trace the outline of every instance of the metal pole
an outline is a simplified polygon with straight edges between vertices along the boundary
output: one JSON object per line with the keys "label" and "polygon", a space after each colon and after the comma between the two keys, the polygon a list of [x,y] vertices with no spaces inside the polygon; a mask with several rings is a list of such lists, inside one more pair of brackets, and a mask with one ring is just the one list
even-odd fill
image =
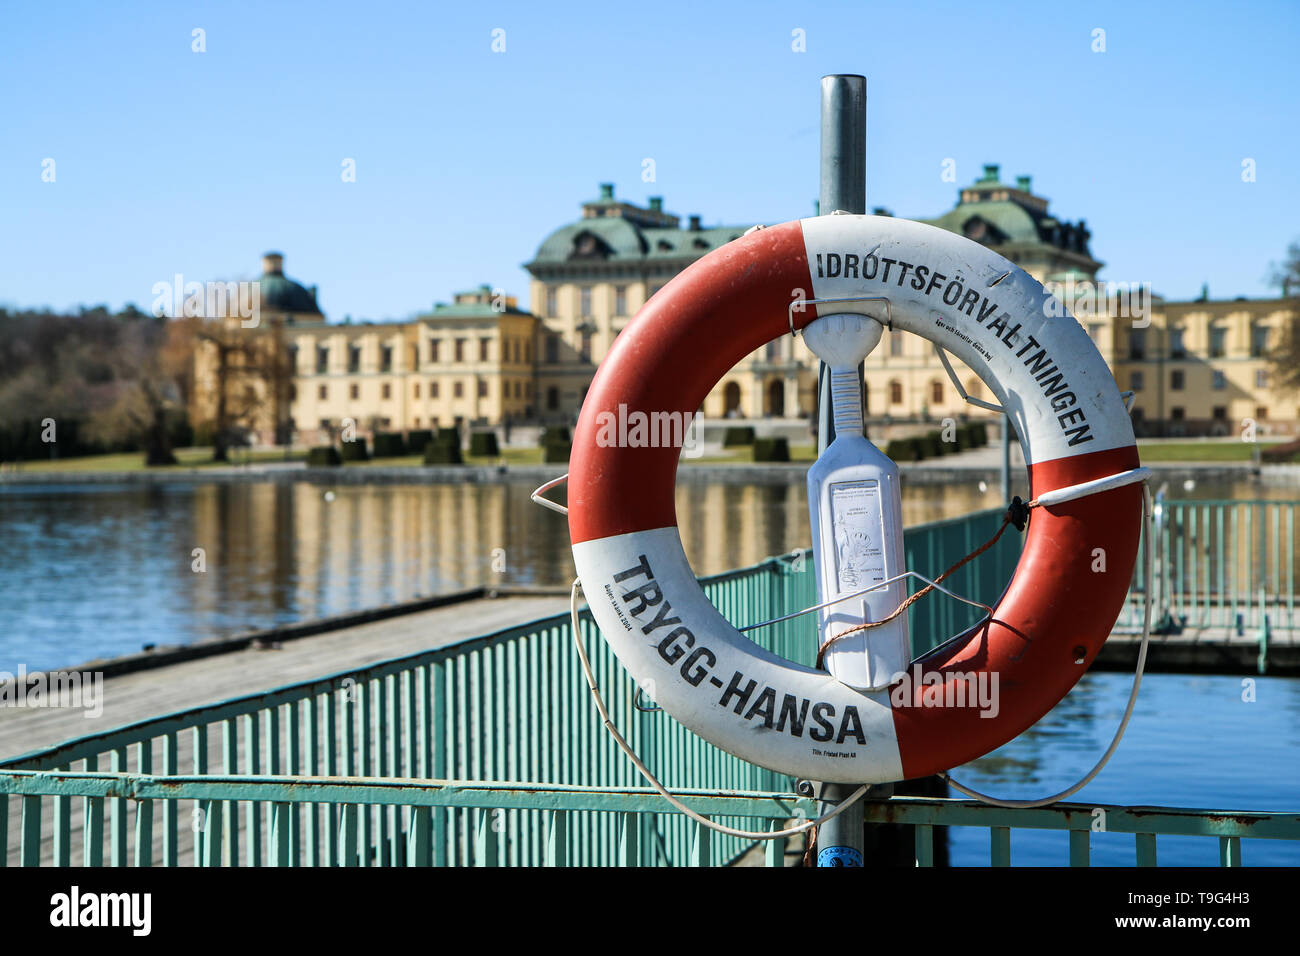
{"label": "metal pole", "polygon": [[[859,75],[829,75],[821,79],[821,135],[819,213],[825,215],[839,210],[862,215],[866,210],[865,172],[866,168],[866,78]],[[827,370],[823,362],[818,365],[818,453],[823,452],[835,436]],[[859,378],[864,373],[860,365]]]}
{"label": "metal pole", "polygon": [[1011,446],[1009,417],[1005,412],[1001,418],[1001,442],[1002,450],[1001,483],[1002,503],[1009,503],[1011,499]]}
{"label": "metal pole", "polygon": [[[821,79],[820,214],[831,214],[838,210],[858,214],[866,212],[866,78],[859,75],[829,75]],[[859,802],[822,826],[817,836],[817,866],[863,866],[864,826],[862,808]],[[824,364],[818,363],[818,452],[822,454],[834,437],[829,376]],[[822,813],[826,812],[858,788],[844,784],[822,783],[820,794]],[[859,378],[864,374],[860,365]]]}

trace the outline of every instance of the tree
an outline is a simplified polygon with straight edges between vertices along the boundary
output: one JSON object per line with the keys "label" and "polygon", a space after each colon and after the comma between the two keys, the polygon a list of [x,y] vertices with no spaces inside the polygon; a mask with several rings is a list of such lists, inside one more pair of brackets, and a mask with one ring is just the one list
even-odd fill
{"label": "tree", "polygon": [[[1269,353],[1272,378],[1277,388],[1290,392],[1300,391],[1300,317],[1293,311],[1287,324],[1281,331],[1279,345]],[[1300,242],[1293,242],[1289,247],[1284,261],[1280,264],[1274,264],[1270,283],[1280,287],[1283,296],[1288,297],[1300,291]]]}
{"label": "tree", "polygon": [[1273,263],[1270,278],[1270,284],[1279,287],[1283,297],[1288,297],[1296,292],[1300,292],[1300,241],[1290,243],[1285,259],[1280,263]]}
{"label": "tree", "polygon": [[170,334],[167,320],[140,316],[127,323],[117,349],[108,357],[113,367],[113,382],[110,400],[92,413],[87,424],[87,436],[105,445],[144,445],[147,466],[171,465],[177,462],[172,446],[171,432],[174,419],[185,407],[163,344]]}

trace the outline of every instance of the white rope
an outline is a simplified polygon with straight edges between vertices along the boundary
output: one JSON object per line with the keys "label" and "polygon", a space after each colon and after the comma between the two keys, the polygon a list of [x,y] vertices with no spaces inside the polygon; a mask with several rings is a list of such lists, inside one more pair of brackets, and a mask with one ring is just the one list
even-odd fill
{"label": "white rope", "polygon": [[545,483],[532,492],[530,498],[533,502],[566,516],[569,508],[543,497],[545,492],[567,481],[568,472],[563,475]]}
{"label": "white rope", "polygon": [[1151,626],[1152,580],[1155,544],[1152,526],[1152,510],[1149,484],[1143,480],[1143,505],[1146,540],[1144,563],[1145,574],[1144,627],[1133,684],[1125,712],[1109,747],[1089,773],[1073,786],[1049,797],[1032,800],[1005,800],[987,795],[965,786],[944,772],[938,775],[963,794],[990,805],[1005,808],[1024,809],[1044,806],[1058,802],[1076,793],[1094,779],[1106,765],[1119,746],[1136,705],[1145,664]]}
{"label": "white rope", "polygon": [[575,579],[571,589],[571,629],[589,689],[604,725],[619,746],[649,783],[674,807],[692,819],[717,832],[746,839],[759,840],[774,840],[796,835],[830,820],[842,813],[867,793],[870,785],[863,785],[829,812],[815,820],[805,822],[783,830],[758,832],[741,830],[720,824],[692,810],[670,793],[637,755],[613,723],[600,693],[582,641],[578,618],[577,595],[581,584],[580,579]]}

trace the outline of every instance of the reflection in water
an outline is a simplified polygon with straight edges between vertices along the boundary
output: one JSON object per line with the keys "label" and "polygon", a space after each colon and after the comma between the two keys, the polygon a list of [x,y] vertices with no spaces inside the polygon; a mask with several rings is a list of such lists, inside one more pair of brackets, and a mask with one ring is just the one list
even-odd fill
{"label": "reflection in water", "polygon": [[[0,587],[0,670],[60,666],[137,651],[146,643],[171,644],[371,607],[483,584],[565,586],[574,574],[565,519],[528,501],[532,482],[429,484],[323,485],[288,481],[207,484],[0,486]],[[677,485],[677,507],[685,548],[697,574],[719,573],[809,545],[810,535],[804,484],[745,484],[684,480]],[[997,489],[972,482],[912,484],[903,476],[904,523],[912,525],[999,505]],[[1204,497],[1265,497],[1294,491],[1241,481],[1199,484],[1195,493]],[[200,548],[206,571],[193,571]]]}

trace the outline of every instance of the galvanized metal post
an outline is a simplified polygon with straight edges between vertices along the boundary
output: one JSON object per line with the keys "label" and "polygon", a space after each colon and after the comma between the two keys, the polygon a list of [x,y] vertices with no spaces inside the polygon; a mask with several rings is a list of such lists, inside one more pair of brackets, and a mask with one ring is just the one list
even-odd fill
{"label": "galvanized metal post", "polygon": [[1005,413],[1001,416],[1001,440],[1002,452],[1001,475],[1001,491],[1003,504],[1011,501],[1011,446],[1009,416]]}
{"label": "galvanized metal post", "polygon": [[[832,214],[838,210],[858,214],[866,212],[865,168],[866,126],[866,78],[859,75],[828,75],[821,79],[820,214]],[[818,836],[817,866],[862,866],[864,829],[862,808],[860,802],[821,826]],[[818,377],[818,453],[822,453],[834,438],[834,429],[828,369],[819,362]],[[843,784],[823,783],[820,790],[822,813],[827,812],[857,788]],[[860,365],[859,378],[864,374]]]}

